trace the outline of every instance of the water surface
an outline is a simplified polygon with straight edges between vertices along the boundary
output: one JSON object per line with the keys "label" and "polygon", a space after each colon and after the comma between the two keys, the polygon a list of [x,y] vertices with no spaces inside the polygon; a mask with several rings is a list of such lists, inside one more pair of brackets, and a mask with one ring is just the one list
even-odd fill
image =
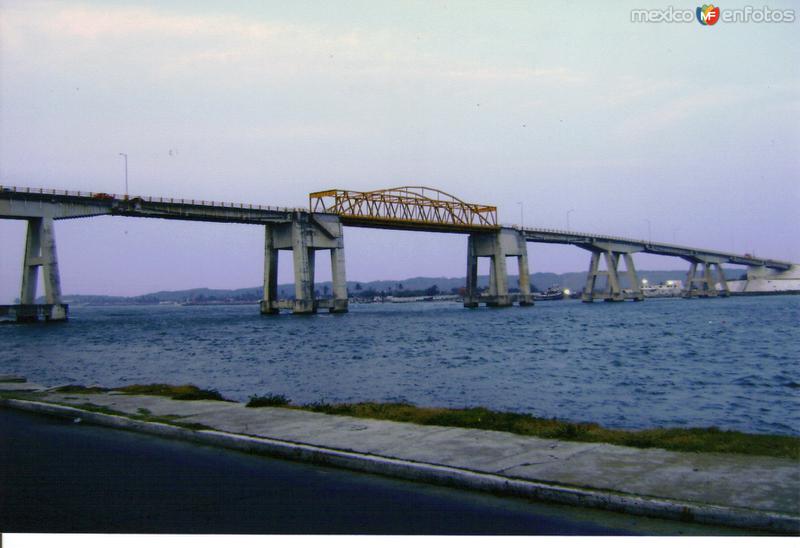
{"label": "water surface", "polygon": [[478,406],[597,423],[610,427],[711,426],[750,432],[800,434],[800,299],[796,295],[697,300],[653,299],[640,303],[541,302],[532,308],[466,310],[458,303],[429,303],[354,305],[348,315],[260,316],[256,306],[164,306],[72,307],[70,321],[63,324],[0,325],[0,373],[18,373],[45,385],[74,383],[110,386],[149,382],[190,383],[220,390],[226,397],[244,401],[253,394],[283,393],[295,402],[406,401],[419,405],[455,407]]}

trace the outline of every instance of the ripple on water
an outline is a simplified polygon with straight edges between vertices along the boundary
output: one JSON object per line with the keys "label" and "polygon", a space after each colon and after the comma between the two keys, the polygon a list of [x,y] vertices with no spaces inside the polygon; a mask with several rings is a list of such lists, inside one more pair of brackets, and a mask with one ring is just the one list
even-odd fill
{"label": "ripple on water", "polygon": [[635,306],[592,307],[573,302],[547,303],[533,308],[465,311],[451,304],[354,305],[348,315],[305,318],[286,316],[260,317],[255,308],[240,306],[192,307],[73,307],[71,321],[57,329],[47,329],[48,344],[42,344],[42,326],[0,325],[0,373],[21,373],[42,384],[93,383],[115,386],[136,382],[192,383],[218,389],[227,397],[244,400],[256,392],[282,393],[299,404],[317,401],[400,400],[422,405],[481,406],[629,428],[661,426],[709,425],[750,431],[800,434],[800,379],[796,376],[800,355],[798,297],[702,300],[651,300]]}

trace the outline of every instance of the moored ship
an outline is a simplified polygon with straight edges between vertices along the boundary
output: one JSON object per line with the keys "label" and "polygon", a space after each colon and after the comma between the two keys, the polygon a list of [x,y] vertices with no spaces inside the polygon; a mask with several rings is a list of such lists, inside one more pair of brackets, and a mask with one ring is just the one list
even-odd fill
{"label": "moored ship", "polygon": [[569,294],[569,289],[562,289],[559,285],[555,285],[550,287],[544,292],[534,292],[533,295],[535,301],[541,301],[562,300],[565,296]]}

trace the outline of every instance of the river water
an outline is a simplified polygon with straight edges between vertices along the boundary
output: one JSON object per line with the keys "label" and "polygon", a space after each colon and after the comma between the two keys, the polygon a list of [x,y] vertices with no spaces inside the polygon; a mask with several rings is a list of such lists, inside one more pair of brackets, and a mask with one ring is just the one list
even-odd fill
{"label": "river water", "polygon": [[542,302],[531,308],[465,310],[459,303],[355,304],[347,315],[259,316],[257,306],[164,306],[72,307],[70,321],[62,324],[0,325],[0,373],[18,373],[45,385],[74,383],[113,386],[149,382],[188,383],[220,390],[225,397],[245,401],[253,394],[281,393],[296,402],[407,401],[418,405],[452,407],[479,406],[601,424],[608,427],[711,426],[750,432],[800,435],[800,296],[773,296],[703,300],[653,299],[640,303]]}

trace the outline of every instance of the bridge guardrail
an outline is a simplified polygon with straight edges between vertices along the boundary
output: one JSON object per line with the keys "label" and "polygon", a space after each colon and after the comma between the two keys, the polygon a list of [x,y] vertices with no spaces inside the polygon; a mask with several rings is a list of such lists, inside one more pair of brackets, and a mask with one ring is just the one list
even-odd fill
{"label": "bridge guardrail", "polygon": [[[146,196],[138,196],[111,194],[99,192],[72,191],[32,187],[0,186],[0,192],[15,192],[23,194],[31,194],[98,199],[108,199],[124,201],[139,200],[155,203],[185,205],[194,205],[258,211],[276,211],[290,213],[297,212],[310,213],[308,208],[291,208],[240,203],[199,200],[192,200]],[[517,225],[509,226],[520,231],[547,233],[563,236],[571,236],[629,243],[643,246],[647,249],[658,248],[671,250],[670,254],[685,256],[707,255],[721,257],[743,264],[761,263],[765,265],[770,264],[791,267],[792,263],[759,257],[742,255],[698,248],[692,248],[658,242],[580,232],[566,231],[557,229],[524,227]]]}
{"label": "bridge guardrail", "polygon": [[540,228],[522,227],[518,225],[511,225],[512,228],[523,231],[556,234],[562,236],[588,238],[627,243],[644,246],[647,249],[659,248],[672,250],[677,255],[679,254],[688,256],[703,255],[708,255],[743,261],[766,264],[768,263],[789,265],[792,263],[754,256],[749,256],[726,252],[697,248],[693,248],[672,244],[647,240],[643,240],[590,233],[568,231],[548,228]]}
{"label": "bridge guardrail", "polygon": [[291,208],[275,206],[265,206],[253,204],[200,200],[131,195],[110,194],[101,192],[69,191],[65,190],[47,189],[32,187],[10,187],[0,185],[0,192],[7,191],[20,193],[96,199],[114,199],[122,201],[140,200],[149,202],[166,204],[193,205],[267,211],[296,212],[308,212],[307,208]]}

